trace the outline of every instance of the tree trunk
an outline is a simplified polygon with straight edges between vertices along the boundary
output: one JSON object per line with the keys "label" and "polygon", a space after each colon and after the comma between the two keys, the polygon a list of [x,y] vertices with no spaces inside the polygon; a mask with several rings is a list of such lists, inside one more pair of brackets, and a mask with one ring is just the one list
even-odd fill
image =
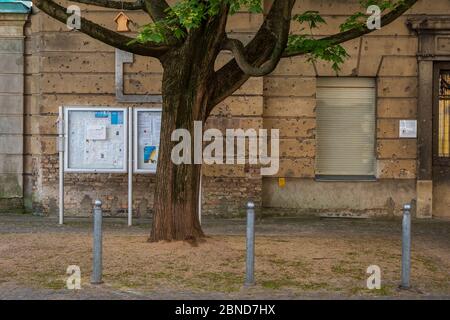
{"label": "tree trunk", "polygon": [[200,177],[201,165],[175,165],[171,160],[171,148],[173,144],[170,142],[172,130],[168,127],[174,128],[175,119],[163,113],[163,122],[161,134],[161,139],[167,141],[160,144],[160,150],[156,180],[156,187],[154,203],[154,210],[152,230],[150,240],[152,241],[169,240],[188,240],[193,241],[204,236],[199,220],[199,199]]}
{"label": "tree trunk", "polygon": [[[199,88],[191,87],[191,94],[186,93],[186,85],[193,85],[182,79],[186,76],[172,69],[166,65],[163,83],[163,105],[161,135],[156,181],[153,223],[151,237],[151,241],[170,240],[194,240],[204,236],[199,221],[199,196],[201,165],[197,164],[185,164],[177,165],[172,162],[171,155],[173,146],[179,142],[171,142],[172,132],[176,129],[187,129],[191,134],[191,143],[193,148],[193,136],[194,121],[204,121],[202,113],[193,111],[203,109],[201,102],[205,93]],[[180,68],[180,60],[178,62],[176,68]]]}
{"label": "tree trunk", "polygon": [[187,164],[175,165],[170,158],[173,146],[179,142],[171,142],[172,132],[176,129],[187,129],[191,135],[191,155],[193,155],[194,141],[194,121],[200,121],[204,124],[207,117],[207,107],[213,91],[214,66],[217,56],[221,49],[221,43],[224,35],[227,16],[227,6],[223,6],[224,14],[205,20],[203,26],[190,31],[184,44],[160,59],[164,69],[162,88],[163,102],[162,122],[154,204],[153,224],[150,241],[171,240],[186,240],[193,241],[204,236],[199,220],[199,195],[201,168],[201,164]]}

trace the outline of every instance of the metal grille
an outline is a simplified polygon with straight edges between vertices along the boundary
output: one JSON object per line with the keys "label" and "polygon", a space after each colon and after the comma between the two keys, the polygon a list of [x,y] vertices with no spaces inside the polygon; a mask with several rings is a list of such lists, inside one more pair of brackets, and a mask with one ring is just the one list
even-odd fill
{"label": "metal grille", "polygon": [[441,71],[439,79],[439,95],[438,128],[438,154],[440,158],[450,158],[450,71],[446,70],[447,71]]}

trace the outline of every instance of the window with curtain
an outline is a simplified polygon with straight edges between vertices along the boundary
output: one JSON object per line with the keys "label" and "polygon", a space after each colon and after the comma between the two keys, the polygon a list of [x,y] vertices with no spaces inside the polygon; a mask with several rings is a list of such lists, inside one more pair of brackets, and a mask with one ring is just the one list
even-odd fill
{"label": "window with curtain", "polygon": [[317,179],[344,180],[371,180],[375,179],[376,165],[375,149],[376,133],[376,84],[374,78],[319,78],[317,82],[317,142],[316,165],[316,175]]}

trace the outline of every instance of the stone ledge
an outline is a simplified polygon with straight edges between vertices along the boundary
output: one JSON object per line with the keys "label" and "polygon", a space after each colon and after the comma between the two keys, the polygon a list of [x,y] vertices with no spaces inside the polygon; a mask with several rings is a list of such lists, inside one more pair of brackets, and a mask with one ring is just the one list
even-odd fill
{"label": "stone ledge", "polygon": [[417,31],[432,30],[446,30],[450,31],[450,15],[443,15],[441,16],[423,16],[411,18],[408,19],[407,24],[410,28]]}

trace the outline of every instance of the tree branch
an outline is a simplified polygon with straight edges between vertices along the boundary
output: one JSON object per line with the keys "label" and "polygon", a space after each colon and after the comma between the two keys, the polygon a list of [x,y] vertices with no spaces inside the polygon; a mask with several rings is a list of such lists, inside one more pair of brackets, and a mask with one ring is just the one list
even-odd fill
{"label": "tree branch", "polygon": [[[87,19],[81,18],[81,28],[79,31],[93,38],[116,48],[129,52],[144,56],[160,57],[170,49],[168,46],[156,44],[144,44],[136,43],[130,44],[134,39],[105,28]],[[63,23],[66,23],[70,15],[67,13],[67,9],[54,2],[51,0],[33,0],[34,5],[50,16]]]}
{"label": "tree branch", "polygon": [[[214,107],[241,87],[251,76],[242,71],[235,58],[216,72],[215,89],[214,95],[208,107],[208,114],[212,111]],[[261,52],[261,48],[269,47],[273,48],[273,44],[268,43],[268,25],[274,22],[270,21],[276,19],[275,12],[279,4],[276,0],[272,6],[270,11],[260,29],[252,40],[245,48],[245,53],[248,63],[254,66],[260,66],[268,60],[270,55],[267,55],[267,50]],[[374,31],[367,28],[362,29],[358,28],[323,38],[325,40],[331,41],[332,45],[339,44],[359,37]],[[419,0],[404,0],[393,10],[381,18],[383,27],[394,21],[414,5]],[[309,52],[299,50],[295,52],[285,52],[282,57],[285,58],[302,55]]]}
{"label": "tree branch", "polygon": [[[353,29],[320,39],[322,40],[330,41],[330,45],[335,45],[357,38],[370,33],[376,31],[376,29],[368,29],[366,25],[362,28]],[[388,13],[382,17],[381,22],[381,26],[383,27],[391,23],[401,16],[415,4],[419,0],[405,0],[396,7],[396,8]],[[283,55],[283,58],[293,57],[309,53],[305,50],[300,49],[300,50],[290,52],[286,51]]]}
{"label": "tree branch", "polygon": [[274,71],[282,56],[286,47],[289,35],[292,8],[290,2],[291,1],[284,1],[284,7],[280,18],[276,27],[272,32],[275,43],[271,56],[261,67],[254,66],[246,60],[245,53],[245,48],[242,42],[236,39],[226,38],[223,48],[232,52],[238,65],[244,73],[250,76],[257,77],[264,76]]}
{"label": "tree branch", "polygon": [[165,19],[167,15],[167,11],[170,7],[166,1],[164,0],[143,0],[146,11],[148,12],[153,20],[153,21],[157,21]]}
{"label": "tree branch", "polygon": [[144,8],[143,4],[143,0],[139,0],[132,2],[123,2],[115,0],[70,0],[68,1],[79,3],[90,5],[107,8],[123,10],[143,10]]}
{"label": "tree branch", "polygon": [[166,10],[170,8],[170,7],[165,0],[137,0],[133,2],[126,1],[110,0],[68,0],[73,2],[96,6],[107,8],[122,10],[143,10],[149,14],[153,21],[158,21],[164,19],[167,15]]}
{"label": "tree branch", "polygon": [[[279,29],[279,24],[283,19],[283,13],[285,9],[286,1],[289,5],[289,11],[291,12],[296,0],[275,0],[263,23],[255,36],[245,48],[244,56],[247,62],[253,66],[259,67],[267,61],[273,54],[275,46],[274,35],[273,30]],[[237,63],[236,59],[233,59],[215,73],[214,93],[208,106],[207,115],[209,115],[213,108],[231,94],[242,86],[251,76],[243,71]]]}
{"label": "tree branch", "polygon": [[[150,16],[154,22],[162,21],[168,17],[170,7],[168,3],[164,0],[141,0],[145,2],[144,3],[145,10]],[[172,46],[176,46],[176,45],[180,44],[180,39],[177,39],[173,34],[169,34],[166,40],[166,43]],[[186,32],[185,28],[181,28]]]}

